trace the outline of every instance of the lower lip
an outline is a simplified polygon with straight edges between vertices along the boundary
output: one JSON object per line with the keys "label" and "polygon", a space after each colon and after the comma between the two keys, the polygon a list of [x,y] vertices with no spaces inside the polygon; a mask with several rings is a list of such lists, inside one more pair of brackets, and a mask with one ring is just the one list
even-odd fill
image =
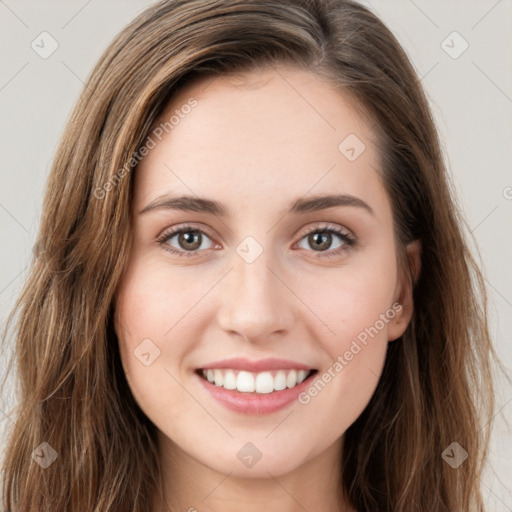
{"label": "lower lip", "polygon": [[196,373],[197,378],[214,399],[227,408],[235,412],[253,415],[267,415],[283,409],[297,399],[301,392],[305,391],[310,385],[315,373],[311,375],[301,383],[292,388],[265,394],[250,393],[246,392],[243,393],[236,390],[227,390],[222,387],[216,386],[200,376]]}

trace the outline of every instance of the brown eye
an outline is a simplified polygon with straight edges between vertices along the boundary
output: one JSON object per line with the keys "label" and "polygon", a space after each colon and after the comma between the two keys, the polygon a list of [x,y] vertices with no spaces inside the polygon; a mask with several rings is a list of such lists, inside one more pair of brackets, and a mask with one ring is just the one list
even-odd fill
{"label": "brown eye", "polygon": [[[332,257],[337,256],[356,245],[356,241],[353,236],[335,226],[320,226],[312,229],[302,237],[299,243],[299,247],[306,249],[311,249],[315,252],[320,253],[318,257]],[[336,238],[338,239],[338,243],[333,247]],[[306,241],[307,247],[303,245],[303,241]]]}
{"label": "brown eye", "polygon": [[202,236],[199,231],[184,231],[179,233],[178,234],[178,243],[180,247],[186,250],[197,250],[201,246]]}
{"label": "brown eye", "polygon": [[[208,249],[213,247],[213,243],[208,235],[203,230],[189,226],[185,226],[185,227],[169,231],[165,233],[158,239],[158,243],[163,246],[164,249],[179,256],[193,256],[198,255],[199,251]],[[204,247],[204,242],[209,239],[212,245]],[[176,240],[172,243],[171,243],[174,239]]]}
{"label": "brown eye", "polygon": [[332,234],[328,232],[318,232],[308,235],[308,242],[311,247],[318,249],[322,251],[329,249],[332,243]]}

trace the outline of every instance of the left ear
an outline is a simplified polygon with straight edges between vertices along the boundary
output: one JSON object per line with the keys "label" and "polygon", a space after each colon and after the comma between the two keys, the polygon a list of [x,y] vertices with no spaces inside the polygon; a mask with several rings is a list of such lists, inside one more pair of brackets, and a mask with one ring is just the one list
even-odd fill
{"label": "left ear", "polygon": [[400,269],[401,274],[395,296],[395,301],[401,305],[401,309],[397,311],[396,316],[388,323],[388,340],[393,341],[403,335],[411,319],[414,310],[413,295],[414,284],[416,283],[419,277],[421,266],[421,244],[419,240],[415,240],[407,245],[406,250],[406,269]]}

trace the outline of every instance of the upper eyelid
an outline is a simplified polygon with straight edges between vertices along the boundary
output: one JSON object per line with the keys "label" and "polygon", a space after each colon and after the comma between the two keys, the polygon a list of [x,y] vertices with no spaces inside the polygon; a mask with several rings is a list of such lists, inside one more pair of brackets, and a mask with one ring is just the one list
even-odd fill
{"label": "upper eyelid", "polygon": [[161,239],[167,236],[171,237],[184,231],[198,231],[202,232],[211,238],[215,238],[209,233],[209,229],[199,225],[195,225],[189,224],[185,224],[175,227],[169,228],[164,229],[156,238]]}
{"label": "upper eyelid", "polygon": [[303,237],[312,232],[324,230],[327,231],[337,231],[346,232],[347,236],[355,237],[351,230],[343,226],[336,225],[332,223],[328,222],[323,222],[325,223],[320,222],[320,225],[312,226],[306,229],[307,230],[303,233]]}

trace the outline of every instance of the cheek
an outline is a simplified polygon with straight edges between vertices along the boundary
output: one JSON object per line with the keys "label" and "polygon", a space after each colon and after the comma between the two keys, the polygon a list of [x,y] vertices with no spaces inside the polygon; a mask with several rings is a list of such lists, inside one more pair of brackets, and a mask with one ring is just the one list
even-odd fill
{"label": "cheek", "polygon": [[369,340],[388,342],[388,328],[396,313],[393,307],[396,281],[396,272],[393,258],[388,256],[377,261],[370,261],[364,264],[334,270],[328,278],[318,276],[317,281],[313,277],[304,284],[301,293],[308,298],[308,305],[320,320],[324,334],[321,338],[325,344],[328,353],[333,359],[351,348],[351,341],[358,340],[363,344]]}
{"label": "cheek", "polygon": [[125,344],[141,343],[142,339],[149,338],[159,345],[169,345],[184,323],[190,325],[189,318],[194,315],[194,307],[204,292],[204,287],[195,275],[187,274],[183,277],[179,271],[170,272],[168,263],[135,256],[132,261],[117,294],[116,307],[116,318],[119,329],[124,333]]}
{"label": "cheek", "polygon": [[[114,323],[119,345],[120,355],[125,375],[134,396],[145,413],[151,416],[150,409],[156,397],[167,396],[179,400],[179,388],[172,376],[181,381],[179,364],[191,348],[187,343],[187,339],[199,339],[190,331],[190,338],[180,336],[180,330],[188,318],[186,314],[196,301],[192,290],[188,294],[172,283],[162,278],[162,270],[159,266],[134,257],[116,294]],[[193,324],[187,323],[187,327],[193,329]],[[184,341],[179,343],[172,340]]]}
{"label": "cheek", "polygon": [[[383,368],[388,344],[388,329],[400,308],[394,301],[396,274],[393,252],[388,252],[346,268],[335,269],[330,279],[309,280],[308,304],[315,315],[311,315],[311,325],[317,325],[315,337],[328,357],[327,363],[319,372],[315,379],[299,400],[304,405],[314,402],[315,414],[326,415],[323,421],[333,421],[327,417],[334,414],[337,418],[335,423],[345,429],[360,415],[373,395]],[[301,294],[306,294],[306,288],[302,288]]]}

